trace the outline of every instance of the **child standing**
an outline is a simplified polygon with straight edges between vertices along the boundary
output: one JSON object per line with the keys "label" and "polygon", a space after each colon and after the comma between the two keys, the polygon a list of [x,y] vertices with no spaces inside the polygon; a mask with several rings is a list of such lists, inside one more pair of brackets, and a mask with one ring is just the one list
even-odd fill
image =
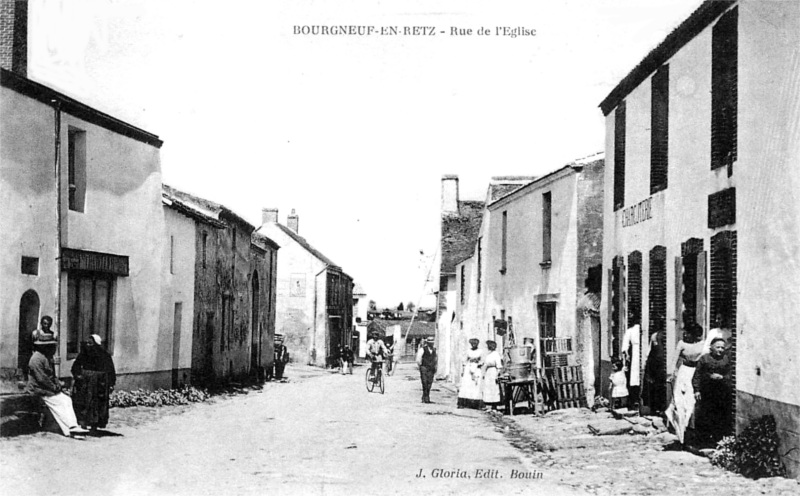
{"label": "child standing", "polygon": [[612,363],[615,372],[610,376],[611,404],[611,408],[616,409],[622,407],[627,407],[629,393],[626,384],[626,377],[623,368],[623,364],[621,360],[615,359]]}

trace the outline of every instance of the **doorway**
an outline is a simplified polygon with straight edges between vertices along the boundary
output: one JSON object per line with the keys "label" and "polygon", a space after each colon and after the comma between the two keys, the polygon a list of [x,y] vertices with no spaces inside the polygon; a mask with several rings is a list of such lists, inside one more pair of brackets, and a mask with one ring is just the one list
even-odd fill
{"label": "doorway", "polygon": [[37,328],[39,320],[40,300],[37,293],[33,290],[28,290],[22,296],[20,301],[19,320],[18,361],[17,368],[21,370],[24,377],[27,379],[27,373],[28,363],[33,352],[32,333]]}

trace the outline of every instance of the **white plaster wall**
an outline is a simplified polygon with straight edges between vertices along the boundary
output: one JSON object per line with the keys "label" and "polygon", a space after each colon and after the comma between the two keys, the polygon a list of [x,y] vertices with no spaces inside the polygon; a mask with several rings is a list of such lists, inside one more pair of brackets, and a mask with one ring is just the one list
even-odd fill
{"label": "white plaster wall", "polygon": [[[533,186],[529,186],[492,206],[488,209],[492,218],[487,254],[487,300],[493,302],[498,319],[503,308],[507,317],[512,316],[516,340],[520,344],[525,337],[534,338],[538,348],[539,326],[537,296],[558,295],[543,301],[556,301],[556,331],[558,336],[575,336],[576,327],[577,263],[577,204],[575,174],[571,169],[567,169]],[[552,200],[551,233],[551,264],[548,268],[539,264],[543,261],[542,224],[542,194],[550,191]],[[502,211],[508,211],[507,242],[507,271],[504,275],[500,273],[502,246]],[[537,351],[537,357],[541,357],[541,351]]]}
{"label": "white plaster wall", "polygon": [[737,388],[755,395],[800,406],[800,343],[797,338],[797,319],[794,314],[800,303],[800,207],[800,80],[800,5],[796,2],[747,2],[740,3],[739,23],[739,155],[734,174],[740,179],[737,191],[737,218],[739,250],[739,333],[737,345]]}
{"label": "white plaster wall", "polygon": [[[159,366],[163,370],[172,369],[174,320],[175,303],[182,302],[179,357],[178,368],[191,368],[192,333],[193,327],[196,247],[196,221],[177,212],[168,206],[164,206],[165,232],[162,243],[163,249],[162,280],[161,331],[159,342]],[[174,251],[172,255],[173,269],[170,273],[170,237],[174,237]]]}
{"label": "white plaster wall", "polygon": [[[277,265],[276,314],[275,332],[285,336],[287,348],[293,361],[300,363],[308,363],[311,357],[312,347],[324,348],[324,342],[316,344],[315,328],[317,324],[315,302],[316,275],[325,268],[325,264],[312,255],[283,231],[272,223],[266,223],[257,230],[276,242],[280,247]],[[290,296],[290,281],[293,274],[305,274],[305,297]],[[305,343],[301,346],[292,336],[303,337]],[[324,308],[325,301],[323,298],[322,303]]]}
{"label": "white plaster wall", "polygon": [[[4,213],[0,219],[0,277],[0,369],[15,369],[17,365],[20,300],[24,292],[33,289],[40,299],[40,316],[50,315],[55,318],[56,282],[57,277],[56,204],[54,166],[54,113],[52,108],[0,86],[0,114],[16,118],[0,118],[0,207]],[[39,258],[38,276],[21,274],[21,259],[23,255]]]}
{"label": "white plaster wall", "polygon": [[[157,354],[160,326],[162,249],[164,226],[161,197],[162,184],[158,149],[64,114],[62,121],[62,198],[64,202],[65,226],[62,245],[74,249],[89,250],[129,256],[130,276],[117,278],[114,290],[113,332],[109,349],[113,354],[118,373],[149,372],[159,369]],[[67,135],[70,125],[86,131],[86,192],[84,213],[67,210]],[[67,298],[67,277],[63,277],[62,303],[66,318]]]}
{"label": "white plaster wall", "polygon": [[[624,256],[626,272],[628,267],[627,255],[636,250],[642,252],[642,328],[645,333],[649,325],[649,251],[657,245],[665,246],[667,250],[667,313],[668,371],[672,372],[677,357],[674,352],[674,346],[681,337],[681,329],[677,328],[675,282],[675,258],[681,256],[681,243],[693,237],[704,239],[704,250],[708,253],[710,236],[717,232],[707,228],[707,203],[709,194],[736,185],[737,173],[729,179],[725,167],[712,171],[710,167],[711,79],[711,29],[710,25],[669,60],[669,123],[668,188],[650,195],[650,140],[651,76],[626,97],[626,138],[625,201],[622,209],[613,211],[615,111],[606,116],[606,148],[603,262],[603,304],[601,308],[601,320],[603,324],[603,358],[608,359],[610,355],[608,339],[610,294],[608,273],[614,256]],[[626,227],[621,226],[623,209],[635,205],[652,196],[651,219]],[[627,324],[627,306],[620,311],[626,328]],[[708,329],[707,308],[703,328]],[[721,230],[735,230],[737,226],[727,226]]]}

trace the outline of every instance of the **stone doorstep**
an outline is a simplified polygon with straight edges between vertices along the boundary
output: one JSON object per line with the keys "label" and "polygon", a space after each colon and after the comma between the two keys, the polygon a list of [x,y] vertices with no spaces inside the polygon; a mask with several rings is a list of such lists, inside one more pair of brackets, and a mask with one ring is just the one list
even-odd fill
{"label": "stone doorstep", "polygon": [[613,414],[615,418],[620,419],[630,417],[638,417],[640,413],[636,410],[632,410],[625,408],[620,409],[612,410],[612,414]]}
{"label": "stone doorstep", "polygon": [[0,436],[6,436],[32,433],[41,430],[39,423],[42,413],[46,410],[40,398],[34,395],[25,394],[0,395]]}

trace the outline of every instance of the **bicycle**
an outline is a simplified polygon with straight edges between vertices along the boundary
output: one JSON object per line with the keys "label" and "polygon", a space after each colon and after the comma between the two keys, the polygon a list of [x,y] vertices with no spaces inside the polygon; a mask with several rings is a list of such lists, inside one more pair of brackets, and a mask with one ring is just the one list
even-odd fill
{"label": "bicycle", "polygon": [[372,392],[376,384],[378,383],[381,394],[384,394],[385,390],[385,381],[382,367],[384,360],[381,358],[373,358],[371,366],[367,370],[365,379],[368,392]]}

